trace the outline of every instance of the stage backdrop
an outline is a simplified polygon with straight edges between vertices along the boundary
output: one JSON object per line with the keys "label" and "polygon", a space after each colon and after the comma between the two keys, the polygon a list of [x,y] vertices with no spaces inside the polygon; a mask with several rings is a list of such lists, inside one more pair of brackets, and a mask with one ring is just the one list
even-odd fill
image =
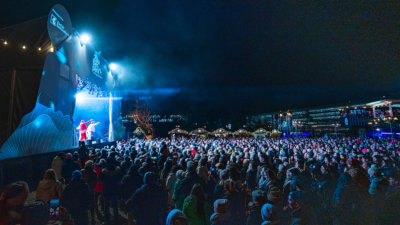
{"label": "stage backdrop", "polygon": [[[78,147],[76,129],[77,120],[87,120],[94,117],[106,127],[116,127],[123,129],[119,124],[120,96],[109,97],[115,91],[113,88],[114,78],[109,68],[108,62],[103,57],[100,51],[94,49],[89,45],[84,45],[80,40],[79,34],[72,29],[68,13],[62,6],[56,5],[51,10],[47,20],[47,27],[49,36],[53,44],[47,51],[45,62],[40,74],[40,83],[37,94],[26,95],[17,93],[12,101],[23,108],[29,106],[31,111],[23,117],[18,127],[3,145],[0,150],[0,159],[16,157],[62,150]],[[11,69],[12,76],[2,76],[5,82],[15,83],[15,90],[24,90],[19,86],[30,85],[37,88],[38,83],[34,76],[28,76],[32,73],[21,71],[19,76],[15,76],[15,69]],[[111,117],[103,117],[111,107],[118,115],[113,113]],[[10,70],[0,70],[0,74],[9,74]],[[120,131],[107,131],[106,133],[120,133]],[[99,127],[99,132],[104,128]],[[14,93],[13,90],[6,93]],[[99,137],[103,136],[101,131]],[[95,106],[99,108],[90,108]]]}

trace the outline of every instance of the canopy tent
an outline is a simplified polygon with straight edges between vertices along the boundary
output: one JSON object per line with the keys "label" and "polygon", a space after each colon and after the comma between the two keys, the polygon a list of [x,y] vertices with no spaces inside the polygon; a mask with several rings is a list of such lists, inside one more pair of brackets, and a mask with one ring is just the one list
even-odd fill
{"label": "canopy tent", "polygon": [[265,137],[270,135],[272,133],[268,131],[263,128],[259,128],[253,132],[252,135],[255,137]]}
{"label": "canopy tent", "polygon": [[190,132],[191,135],[196,136],[203,136],[203,137],[208,135],[209,133],[208,131],[203,128],[198,128]]}
{"label": "canopy tent", "polygon": [[250,136],[251,134],[252,133],[244,129],[238,129],[237,131],[233,132],[233,135],[236,136]]}
{"label": "canopy tent", "polygon": [[146,135],[145,131],[140,127],[137,127],[134,131],[133,133],[136,135]]}
{"label": "canopy tent", "polygon": [[212,132],[213,135],[218,136],[222,136],[224,137],[229,135],[230,134],[232,133],[228,131],[223,128],[220,128],[215,130]]}
{"label": "canopy tent", "polygon": [[168,132],[169,135],[175,134],[176,135],[188,135],[188,132],[185,130],[180,128],[176,128]]}
{"label": "canopy tent", "polygon": [[260,128],[256,130],[252,133],[257,134],[263,134],[270,133],[264,129],[264,128]]}
{"label": "canopy tent", "polygon": [[282,133],[282,132],[276,129],[274,129],[273,131],[272,129],[271,137],[274,137],[272,138],[277,137],[281,137]]}

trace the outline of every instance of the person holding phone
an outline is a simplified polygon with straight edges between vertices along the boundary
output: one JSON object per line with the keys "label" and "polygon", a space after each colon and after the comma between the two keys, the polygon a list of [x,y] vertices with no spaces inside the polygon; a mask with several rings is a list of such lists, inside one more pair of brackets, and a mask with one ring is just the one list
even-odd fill
{"label": "person holding phone", "polygon": [[57,199],[61,198],[63,190],[62,184],[56,178],[56,174],[54,170],[53,169],[49,169],[45,171],[43,178],[39,183],[36,192],[36,199],[39,200],[49,203],[48,202],[53,199]]}

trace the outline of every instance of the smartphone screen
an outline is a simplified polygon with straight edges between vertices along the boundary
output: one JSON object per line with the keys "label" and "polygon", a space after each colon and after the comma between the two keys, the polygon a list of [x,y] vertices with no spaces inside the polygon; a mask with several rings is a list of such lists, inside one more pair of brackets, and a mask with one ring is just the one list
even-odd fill
{"label": "smartphone screen", "polygon": [[59,200],[60,199],[52,199],[54,200],[50,200],[50,204],[49,215],[50,219],[53,219],[58,218],[59,214],[60,216]]}

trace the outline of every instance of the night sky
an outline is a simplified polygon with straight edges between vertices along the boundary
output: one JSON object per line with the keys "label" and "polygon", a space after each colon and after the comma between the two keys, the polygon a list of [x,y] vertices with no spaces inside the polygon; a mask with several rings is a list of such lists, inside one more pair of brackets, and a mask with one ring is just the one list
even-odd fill
{"label": "night sky", "polygon": [[[111,61],[118,62],[122,67],[121,81],[126,104],[133,103],[136,98],[147,99],[152,110],[163,114],[174,113],[190,114],[209,119],[223,118],[230,119],[242,118],[247,114],[302,107],[310,107],[361,102],[383,97],[399,97],[400,73],[400,1],[380,1],[374,0],[358,1],[338,0],[318,1],[214,0],[198,1],[176,0],[152,0],[92,1],[60,1],[70,12],[73,24],[79,32],[91,32],[94,44]],[[50,7],[58,1],[18,1],[2,3],[0,10],[0,27],[48,14]]]}

